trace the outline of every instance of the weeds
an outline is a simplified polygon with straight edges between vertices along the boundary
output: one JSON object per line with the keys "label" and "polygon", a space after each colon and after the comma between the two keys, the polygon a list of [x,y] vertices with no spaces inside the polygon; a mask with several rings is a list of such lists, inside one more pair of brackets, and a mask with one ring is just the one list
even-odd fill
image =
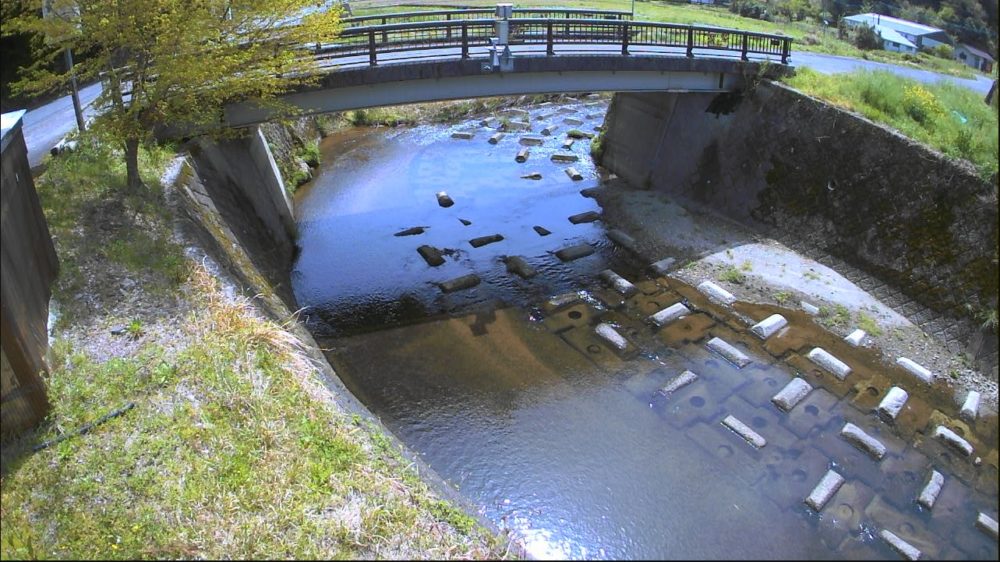
{"label": "weeds", "polygon": [[733,266],[728,266],[719,274],[718,279],[721,281],[725,281],[737,284],[743,284],[746,280],[746,276],[740,270]]}

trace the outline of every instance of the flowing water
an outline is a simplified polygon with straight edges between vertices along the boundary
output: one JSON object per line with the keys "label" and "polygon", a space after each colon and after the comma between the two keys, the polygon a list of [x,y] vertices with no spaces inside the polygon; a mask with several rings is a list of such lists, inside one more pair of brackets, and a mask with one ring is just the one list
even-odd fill
{"label": "flowing water", "polygon": [[[573,224],[567,218],[588,211],[601,212],[595,200],[582,196],[580,189],[600,184],[598,173],[589,157],[589,140],[563,151],[564,134],[544,137],[525,163],[515,162],[520,136],[537,134],[546,123],[591,132],[602,123],[605,101],[567,99],[555,105],[528,107],[535,133],[508,133],[496,146],[485,141],[495,131],[479,126],[478,119],[449,126],[344,130],[323,140],[323,171],[296,196],[301,252],[291,276],[305,320],[345,383],[384,424],[499,525],[522,536],[528,553],[541,558],[882,558],[897,556],[876,535],[879,528],[893,528],[933,558],[996,557],[996,542],[969,526],[980,509],[996,515],[996,486],[956,464],[933,513],[918,509],[912,502],[926,481],[934,444],[911,447],[903,437],[887,431],[879,436],[889,446],[888,458],[877,464],[848,445],[836,433],[846,420],[880,430],[865,410],[834,389],[815,391],[790,415],[773,408],[769,399],[797,374],[757,344],[741,347],[754,360],[741,370],[705,348],[704,338],[747,341],[737,325],[700,313],[659,332],[641,321],[664,306],[698,299],[687,287],[643,274],[643,264],[608,240],[602,220]],[[820,516],[802,502],[825,472],[834,466],[849,479]],[[719,423],[725,415],[733,414],[767,437],[769,443],[759,451]],[[639,285],[638,295],[623,298],[597,279],[600,271],[610,268]],[[623,352],[593,332],[598,321],[613,325],[630,343]],[[698,373],[699,381],[667,397],[658,391],[681,371]],[[507,271],[503,258],[521,255],[538,272],[528,280]],[[482,279],[474,288],[445,293],[438,284],[471,273]],[[556,250],[587,243],[595,252],[576,260],[563,262]],[[445,263],[433,268],[416,252],[424,244],[443,250]],[[473,247],[468,240],[499,233],[504,238],[488,245]],[[579,163],[553,163],[548,156],[571,152],[579,156]],[[444,190],[456,202],[441,208],[434,194]],[[472,140],[451,139],[453,131],[476,131]],[[563,171],[572,164],[585,178],[575,182]],[[577,293],[562,303],[548,303],[554,295]],[[540,172],[542,180],[521,179],[530,172]],[[396,236],[417,226],[424,232]]]}

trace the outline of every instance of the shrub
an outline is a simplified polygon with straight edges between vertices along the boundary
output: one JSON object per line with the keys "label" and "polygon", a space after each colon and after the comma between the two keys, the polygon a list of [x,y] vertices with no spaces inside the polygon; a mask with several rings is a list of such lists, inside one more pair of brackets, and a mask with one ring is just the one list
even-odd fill
{"label": "shrub", "polygon": [[855,29],[853,34],[852,43],[861,50],[877,50],[882,48],[882,41],[880,37],[873,27],[862,24]]}

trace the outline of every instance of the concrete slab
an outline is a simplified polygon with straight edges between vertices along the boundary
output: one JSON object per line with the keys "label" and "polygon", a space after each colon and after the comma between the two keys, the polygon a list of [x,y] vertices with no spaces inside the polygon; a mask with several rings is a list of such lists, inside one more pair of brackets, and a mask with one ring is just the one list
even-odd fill
{"label": "concrete slab", "polygon": [[877,412],[880,418],[887,423],[894,423],[899,414],[902,410],[909,397],[908,393],[898,386],[894,386],[888,392],[878,405]]}
{"label": "concrete slab", "polygon": [[638,293],[639,289],[633,284],[623,277],[619,275],[610,269],[605,269],[599,273],[599,277],[615,291],[626,297],[630,297]]}
{"label": "concrete slab", "polygon": [[683,303],[677,302],[663,309],[648,317],[648,322],[658,327],[662,327],[691,314],[691,310]]}
{"label": "concrete slab", "polygon": [[712,301],[723,306],[731,306],[736,300],[735,296],[711,281],[706,280],[700,283],[697,287],[697,289]]}
{"label": "concrete slab", "polygon": [[587,244],[579,244],[558,250],[555,254],[562,262],[571,261],[588,256],[594,253],[594,248]]}
{"label": "concrete slab", "polygon": [[706,346],[720,355],[728,361],[739,368],[747,366],[751,361],[750,357],[732,345],[718,337],[714,337],[706,343]]}
{"label": "concrete slab", "polygon": [[767,339],[789,324],[781,314],[773,314],[751,327],[751,332],[763,340]]}
{"label": "concrete slab", "polygon": [[734,416],[728,415],[721,421],[722,425],[733,431],[750,445],[757,449],[764,448],[767,444],[767,440],[749,426]]}
{"label": "concrete slab", "polygon": [[715,321],[708,315],[701,313],[695,313],[673,321],[658,331],[657,336],[666,346],[677,347],[686,344],[700,341],[709,336],[710,329],[715,326]]}
{"label": "concrete slab", "polygon": [[839,434],[850,443],[876,460],[881,460],[886,454],[886,447],[877,439],[868,434],[859,427],[851,423],[846,423]]}
{"label": "concrete slab", "polygon": [[930,510],[932,509],[944,485],[945,481],[944,475],[936,470],[931,470],[928,482],[921,491],[917,499],[917,503],[925,509]]}
{"label": "concrete slab", "polygon": [[905,357],[901,357],[896,360],[897,364],[913,375],[922,382],[930,384],[934,381],[934,374],[928,369],[912,360]]}
{"label": "concrete slab", "polygon": [[814,388],[802,378],[797,377],[792,380],[777,394],[773,396],[772,401],[778,409],[784,412],[790,411],[810,393]]}
{"label": "concrete slab", "polygon": [[817,512],[821,511],[824,507],[843,484],[845,480],[843,476],[833,470],[828,470],[821,480],[819,481],[804,501],[810,508]]}
{"label": "concrete slab", "polygon": [[840,380],[844,380],[851,372],[851,367],[822,348],[816,347],[807,354],[807,358],[835,376]]}
{"label": "concrete slab", "polygon": [[823,388],[816,388],[796,406],[789,411],[782,421],[785,427],[801,438],[805,438],[815,434],[824,429],[833,422],[843,418],[835,415],[832,411],[839,401],[837,397]]}
{"label": "concrete slab", "polygon": [[880,531],[879,536],[895,550],[906,559],[913,561],[919,560],[922,555],[921,551],[912,545],[902,539],[890,531],[884,529]]}

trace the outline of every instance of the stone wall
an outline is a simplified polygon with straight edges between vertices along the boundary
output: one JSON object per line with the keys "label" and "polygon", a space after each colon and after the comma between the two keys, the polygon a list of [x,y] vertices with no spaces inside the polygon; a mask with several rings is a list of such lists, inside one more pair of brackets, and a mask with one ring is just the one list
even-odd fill
{"label": "stone wall", "polygon": [[989,371],[996,372],[996,334],[979,328],[983,311],[996,310],[998,287],[997,181],[984,181],[967,162],[954,160],[855,114],[834,107],[779,84],[764,82],[748,93],[722,95],[650,93],[616,95],[607,118],[602,164],[635,186],[657,189],[702,205],[759,228],[777,238],[822,251],[889,284],[926,310],[906,311],[935,317],[915,319],[919,323],[948,319],[938,333],[946,340],[973,344],[969,351]]}

